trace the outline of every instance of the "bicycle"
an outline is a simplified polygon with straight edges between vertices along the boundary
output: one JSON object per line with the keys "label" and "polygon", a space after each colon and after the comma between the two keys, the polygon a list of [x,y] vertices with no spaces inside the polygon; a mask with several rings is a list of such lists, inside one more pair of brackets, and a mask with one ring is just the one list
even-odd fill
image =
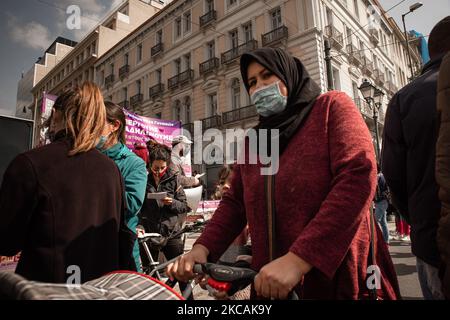
{"label": "bicycle", "polygon": [[[176,285],[177,281],[176,280],[172,281],[169,279],[165,280],[162,275],[167,266],[179,257],[176,257],[163,263],[156,261],[151,254],[151,250],[160,253],[162,249],[169,240],[174,239],[184,234],[191,233],[196,233],[203,230],[207,222],[198,220],[191,224],[187,224],[181,229],[172,233],[166,237],[158,233],[138,233],[138,241],[144,249],[144,252],[149,263],[143,267],[143,273],[164,283],[172,288]],[[193,299],[192,292],[194,287],[190,281],[187,287],[182,294],[185,299]],[[138,226],[138,229],[144,230],[143,226]],[[185,238],[183,241],[183,247],[185,243]]]}

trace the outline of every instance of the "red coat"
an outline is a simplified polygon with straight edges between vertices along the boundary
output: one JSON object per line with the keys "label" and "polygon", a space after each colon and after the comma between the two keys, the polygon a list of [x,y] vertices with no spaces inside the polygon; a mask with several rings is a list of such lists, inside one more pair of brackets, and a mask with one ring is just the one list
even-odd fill
{"label": "red coat", "polygon": [[[360,294],[366,291],[366,274],[370,240],[369,223],[369,207],[374,195],[376,183],[376,166],[374,149],[369,131],[355,104],[347,95],[339,92],[330,92],[320,96],[303,126],[292,139],[280,159],[280,167],[275,179],[276,225],[278,257],[291,251],[315,267],[305,276],[303,288],[298,292],[304,299],[358,299]],[[235,170],[230,191],[223,198],[211,221],[196,243],[205,245],[209,249],[211,261],[217,260],[248,222],[252,241],[253,262],[252,266],[256,271],[268,263],[267,215],[264,188],[264,178],[260,173],[260,165],[238,165]],[[382,273],[380,294],[385,299],[394,299],[400,297],[396,275],[388,250],[377,226],[377,263]]]}
{"label": "red coat", "polygon": [[149,157],[147,148],[144,146],[136,146],[133,152],[137,155],[143,160],[144,160],[145,164],[148,165]]}

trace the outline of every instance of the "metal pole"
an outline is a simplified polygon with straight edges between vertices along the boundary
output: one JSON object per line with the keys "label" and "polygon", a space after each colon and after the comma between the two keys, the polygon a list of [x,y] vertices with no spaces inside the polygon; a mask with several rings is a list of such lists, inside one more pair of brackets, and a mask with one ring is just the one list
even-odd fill
{"label": "metal pole", "polygon": [[412,61],[409,46],[409,41],[407,32],[406,27],[405,20],[405,16],[411,12],[407,12],[409,13],[402,15],[402,19],[404,31],[404,33],[406,41],[406,46],[409,63],[410,73],[411,71],[411,76],[410,80],[412,80],[414,78],[414,74],[412,65]]}
{"label": "metal pole", "polygon": [[377,107],[375,103],[373,103],[373,116],[375,128],[376,144],[376,149],[377,163],[380,164],[380,146],[379,139],[378,124],[378,120],[377,122],[378,116],[378,112]]}
{"label": "metal pole", "polygon": [[330,43],[328,39],[326,39],[324,40],[325,52],[325,59],[327,71],[328,92],[334,90],[333,79],[332,67],[331,62],[331,47]]}

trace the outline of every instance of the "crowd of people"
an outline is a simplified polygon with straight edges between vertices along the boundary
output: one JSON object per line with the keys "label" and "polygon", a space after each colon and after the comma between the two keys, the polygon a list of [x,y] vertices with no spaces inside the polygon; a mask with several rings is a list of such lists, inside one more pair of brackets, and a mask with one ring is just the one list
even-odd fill
{"label": "crowd of people", "polygon": [[[429,50],[432,61],[425,66],[421,75],[394,96],[387,109],[381,160],[376,158],[370,132],[354,103],[345,93],[334,91],[322,93],[299,59],[279,48],[262,48],[243,54],[240,61],[241,77],[260,118],[255,130],[268,129],[267,146],[273,138],[279,141],[279,171],[268,175],[261,175],[262,162],[223,167],[215,197],[221,200],[216,211],[190,252],[185,254],[181,237],[170,239],[161,250],[168,259],[179,257],[166,269],[167,275],[184,283],[195,277],[192,265],[209,261],[218,261],[233,242],[243,244],[251,235],[251,267],[259,272],[251,289],[251,298],[286,299],[293,290],[303,299],[374,299],[393,300],[401,298],[399,284],[390,254],[386,212],[391,201],[402,220],[410,223],[412,252],[417,258],[417,269],[424,299],[450,298],[450,229],[448,205],[450,201],[450,151],[449,108],[450,16],[434,27],[429,39]],[[121,107],[103,99],[100,89],[88,81],[77,88],[65,91],[56,100],[49,125],[51,143],[21,154],[13,160],[5,173],[0,191],[0,255],[10,256],[22,252],[16,272],[31,280],[65,283],[70,275],[66,269],[74,264],[80,268],[82,283],[119,269],[141,271],[145,261],[136,239],[139,228],[167,236],[180,229],[189,209],[184,189],[201,184],[197,176],[186,177],[179,157],[189,154],[192,141],[183,136],[175,137],[171,148],[150,139],[145,145],[135,144],[133,152],[125,145],[125,116]],[[374,286],[368,286],[369,271],[374,264],[380,272]],[[263,148],[260,138],[258,145],[245,149],[246,156]],[[166,193],[162,199],[147,196],[155,193]],[[152,252],[156,261],[160,252]]]}

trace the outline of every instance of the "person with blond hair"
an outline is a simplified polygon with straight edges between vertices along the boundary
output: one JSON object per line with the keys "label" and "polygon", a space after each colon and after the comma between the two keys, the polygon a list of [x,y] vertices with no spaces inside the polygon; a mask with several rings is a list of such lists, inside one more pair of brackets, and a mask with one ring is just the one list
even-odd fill
{"label": "person with blond hair", "polygon": [[52,143],[18,155],[10,164],[5,173],[0,190],[0,255],[12,256],[21,251],[21,258],[16,269],[17,273],[30,280],[55,283],[67,283],[86,282],[118,269],[133,269],[134,261],[132,257],[132,235],[127,230],[124,220],[124,188],[120,173],[115,163],[96,149],[96,145],[104,141],[103,131],[106,124],[106,112],[101,92],[95,84],[87,82],[75,89],[63,92],[54,103],[51,125],[54,135]]}

